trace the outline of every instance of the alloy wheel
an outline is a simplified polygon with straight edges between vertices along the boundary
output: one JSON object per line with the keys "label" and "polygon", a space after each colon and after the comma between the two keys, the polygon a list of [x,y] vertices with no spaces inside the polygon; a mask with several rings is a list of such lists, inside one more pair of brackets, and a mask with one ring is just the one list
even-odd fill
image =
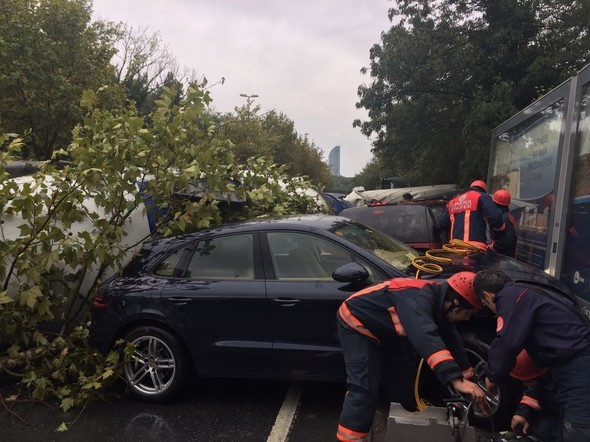
{"label": "alloy wheel", "polygon": [[147,396],[152,396],[159,395],[166,391],[173,383],[176,373],[176,362],[172,351],[168,344],[158,337],[152,336],[141,336],[131,341],[135,348],[130,356],[126,356],[125,360],[124,371],[126,379],[130,386],[141,394]]}

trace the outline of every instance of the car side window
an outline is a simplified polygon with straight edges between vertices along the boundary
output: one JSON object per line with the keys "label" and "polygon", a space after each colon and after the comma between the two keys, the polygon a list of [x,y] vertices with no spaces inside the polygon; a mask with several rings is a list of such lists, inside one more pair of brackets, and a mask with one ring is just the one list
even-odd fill
{"label": "car side window", "polygon": [[240,280],[250,280],[254,279],[253,237],[251,233],[225,236],[202,240],[198,244],[187,268],[186,277],[193,279]]}
{"label": "car side window", "polygon": [[173,276],[174,271],[176,268],[181,255],[185,248],[182,248],[169,255],[165,258],[158,264],[154,270],[154,274],[161,276]]}
{"label": "car side window", "polygon": [[339,245],[313,235],[295,232],[269,232],[268,237],[270,250],[277,279],[284,280],[332,280],[331,276],[334,269],[342,265],[354,261],[352,253]]}

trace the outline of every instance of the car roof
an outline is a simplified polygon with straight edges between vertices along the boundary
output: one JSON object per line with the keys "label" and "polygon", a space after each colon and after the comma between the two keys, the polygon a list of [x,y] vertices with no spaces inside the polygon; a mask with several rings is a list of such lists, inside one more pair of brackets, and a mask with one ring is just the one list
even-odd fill
{"label": "car roof", "polygon": [[216,227],[191,233],[177,235],[165,238],[161,238],[151,241],[152,245],[159,244],[163,244],[182,239],[190,240],[208,236],[213,234],[259,230],[289,229],[309,231],[316,231],[321,230],[326,231],[338,224],[359,224],[345,217],[332,215],[316,214],[310,214],[308,215],[298,215],[260,219],[256,219],[229,224]]}

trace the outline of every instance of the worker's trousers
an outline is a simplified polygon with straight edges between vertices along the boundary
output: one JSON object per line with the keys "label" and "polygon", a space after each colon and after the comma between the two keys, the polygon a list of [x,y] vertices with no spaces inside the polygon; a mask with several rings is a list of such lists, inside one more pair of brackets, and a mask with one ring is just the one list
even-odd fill
{"label": "worker's trousers", "polygon": [[548,415],[544,404],[541,413],[540,420],[535,427],[535,433],[544,441],[575,442],[590,441],[590,377],[587,373],[590,369],[590,351],[587,351],[550,367],[550,373],[552,380],[548,386],[552,400],[557,405],[558,409],[554,415]]}
{"label": "worker's trousers", "polygon": [[371,428],[378,398],[382,369],[382,350],[373,339],[360,334],[339,322],[337,326],[344,358],[347,376],[347,391],[344,401],[339,423],[347,429],[362,433],[368,433]]}
{"label": "worker's trousers", "polygon": [[561,435],[561,442],[590,441],[590,406],[589,402],[590,394],[590,377],[588,373],[590,369],[590,350],[588,350],[550,368],[550,374],[557,386],[556,393],[556,400],[562,410]]}
{"label": "worker's trousers", "polygon": [[401,342],[395,352],[392,348],[383,348],[374,340],[351,329],[338,318],[338,331],[344,358],[347,375],[347,391],[344,401],[339,423],[341,427],[363,434],[368,433],[371,428],[378,400],[381,382],[387,391],[391,400],[402,403],[408,409],[415,409],[416,404],[413,394],[413,381],[416,371],[414,360],[407,352]]}

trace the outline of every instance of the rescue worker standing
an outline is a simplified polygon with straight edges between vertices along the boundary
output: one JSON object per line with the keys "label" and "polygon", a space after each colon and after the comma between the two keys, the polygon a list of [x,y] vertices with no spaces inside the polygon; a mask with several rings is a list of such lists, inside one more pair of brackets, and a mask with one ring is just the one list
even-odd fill
{"label": "rescue worker standing", "polygon": [[[590,327],[587,320],[577,308],[573,300],[551,289],[512,283],[503,272],[493,269],[479,271],[474,282],[476,296],[497,315],[497,334],[489,350],[488,375],[486,382],[488,389],[494,390],[496,383],[511,371],[520,352],[524,348],[538,367],[548,367],[548,378],[554,386],[555,392],[554,396],[562,415],[558,421],[548,427],[558,431],[559,435],[544,435],[542,440],[560,440],[565,442],[590,441],[590,377],[588,373],[590,366]],[[515,432],[530,433],[530,411],[541,411],[541,403],[534,397],[526,395],[512,421],[512,427]]]}
{"label": "rescue worker standing", "polygon": [[516,221],[510,211],[509,207],[511,200],[511,194],[506,190],[500,189],[493,194],[492,199],[496,205],[502,212],[502,219],[506,229],[499,231],[491,230],[491,241],[490,248],[499,253],[512,257],[516,257],[517,243],[517,226]]}
{"label": "rescue worker standing", "polygon": [[476,407],[485,410],[485,393],[477,384],[465,379],[472,376],[473,372],[460,336],[454,326],[454,322],[467,320],[483,306],[475,297],[473,290],[474,272],[459,272],[442,284],[416,279],[396,279],[371,286],[350,296],[340,307],[337,316],[338,330],[347,372],[347,390],[338,426],[337,437],[339,441],[366,441],[373,421],[381,381],[395,384],[398,373],[388,367],[388,355],[398,359],[407,359],[412,357],[402,350],[408,340],[420,356],[424,358],[439,380],[446,385],[452,385],[456,391],[473,397]]}
{"label": "rescue worker standing", "polygon": [[441,216],[438,221],[438,230],[450,230],[450,239],[458,239],[472,244],[478,246],[483,249],[487,249],[487,245],[486,224],[489,224],[491,230],[496,231],[502,231],[505,227],[502,217],[502,212],[494,203],[491,197],[487,192],[487,184],[481,180],[477,180],[472,182],[469,188],[463,193],[449,201],[447,205],[447,209]]}

